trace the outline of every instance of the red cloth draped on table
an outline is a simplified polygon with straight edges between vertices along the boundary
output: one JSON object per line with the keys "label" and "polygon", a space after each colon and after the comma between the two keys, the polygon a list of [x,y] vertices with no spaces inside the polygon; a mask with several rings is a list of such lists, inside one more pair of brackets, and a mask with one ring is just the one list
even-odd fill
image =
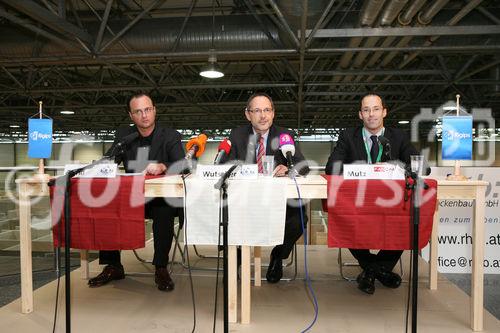
{"label": "red cloth draped on table", "polygon": [[[119,176],[115,178],[100,179],[72,178],[71,195],[71,248],[101,250],[135,249],[145,247],[144,176]],[[55,247],[59,245],[59,233],[61,229],[61,246],[64,246],[64,187],[59,184],[50,188],[52,220],[53,224],[53,238]],[[61,225],[57,224],[59,216],[61,216]]]}
{"label": "red cloth draped on table", "polygon": [[[404,201],[404,191],[411,199],[411,192],[405,189],[405,180],[345,180],[340,176],[323,176],[327,179],[328,189],[327,209],[328,213],[328,247],[367,249],[377,249],[396,250],[411,249],[411,231],[413,227],[410,220],[411,200]],[[423,248],[428,243],[432,229],[434,211],[436,207],[437,181],[430,179],[425,179],[430,188],[422,192],[423,203],[420,208],[419,248]]]}

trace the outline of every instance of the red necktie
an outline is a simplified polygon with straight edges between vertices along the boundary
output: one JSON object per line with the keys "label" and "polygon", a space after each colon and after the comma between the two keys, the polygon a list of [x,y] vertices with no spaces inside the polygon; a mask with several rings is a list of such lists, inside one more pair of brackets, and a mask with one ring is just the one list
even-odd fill
{"label": "red necktie", "polygon": [[257,161],[258,169],[258,173],[263,173],[263,163],[262,165],[263,156],[265,155],[264,146],[264,140],[262,136],[260,136],[259,143],[258,151],[256,161]]}

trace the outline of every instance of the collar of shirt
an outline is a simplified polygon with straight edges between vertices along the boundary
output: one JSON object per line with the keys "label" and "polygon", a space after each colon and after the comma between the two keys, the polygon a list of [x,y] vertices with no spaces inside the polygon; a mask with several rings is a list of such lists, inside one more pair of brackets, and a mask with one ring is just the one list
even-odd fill
{"label": "collar of shirt", "polygon": [[363,127],[362,131],[363,139],[368,148],[370,151],[373,143],[370,137],[373,135],[375,135],[378,137],[383,135],[385,131],[385,127],[383,127],[375,134],[373,134],[366,129],[366,127]]}
{"label": "collar of shirt", "polygon": [[152,141],[154,134],[156,130],[156,125],[152,132],[149,136],[145,137],[144,137],[140,135],[139,136],[139,146],[141,147],[150,146],[152,145]]}

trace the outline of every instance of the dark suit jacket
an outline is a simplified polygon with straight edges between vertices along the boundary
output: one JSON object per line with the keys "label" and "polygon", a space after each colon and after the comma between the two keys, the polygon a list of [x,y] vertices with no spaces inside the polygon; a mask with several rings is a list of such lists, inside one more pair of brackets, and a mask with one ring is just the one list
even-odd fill
{"label": "dark suit jacket", "polygon": [[[328,160],[325,171],[326,174],[342,174],[343,170],[343,164],[358,163],[366,163],[368,158],[362,134],[362,126],[355,128],[349,128],[340,133],[337,143]],[[390,158],[384,154],[381,162],[392,161],[399,161],[405,164],[410,164],[410,156],[420,154],[412,145],[409,139],[404,132],[398,129],[390,128],[385,128],[384,136],[389,140],[391,149],[390,154]]]}
{"label": "dark suit jacket", "polygon": [[[253,130],[251,124],[247,124],[247,125],[236,128],[232,130],[229,139],[231,142],[231,150],[226,161],[235,160],[243,161],[246,163],[256,163],[255,151],[257,146],[256,141],[256,137],[253,133]],[[294,137],[293,133],[284,128],[278,126],[272,125],[269,130],[269,134],[267,138],[266,147],[266,155],[274,155],[275,165],[287,165],[286,159],[279,149],[279,137],[281,133],[286,133],[293,137]],[[297,171],[302,175],[309,173],[309,168],[304,157],[296,145],[296,149],[293,158],[294,165],[298,165]]]}
{"label": "dark suit jacket", "polygon": [[[127,173],[136,172],[140,172],[144,170],[148,162],[156,161],[158,163],[164,163],[167,167],[167,174],[179,173],[184,169],[185,164],[177,162],[183,160],[185,155],[181,143],[181,135],[175,130],[168,128],[162,128],[157,123],[152,134],[151,147],[150,145],[148,156],[137,156],[140,149],[140,135],[124,147],[123,152],[115,157],[115,163],[119,163],[123,162],[125,169]],[[116,132],[114,142],[106,154],[113,152],[117,144],[123,140],[123,138],[133,133],[138,133],[136,126],[121,127]],[[137,157],[143,157],[141,161],[137,161]],[[134,160],[137,164],[129,163]],[[171,166],[175,163],[174,167]]]}

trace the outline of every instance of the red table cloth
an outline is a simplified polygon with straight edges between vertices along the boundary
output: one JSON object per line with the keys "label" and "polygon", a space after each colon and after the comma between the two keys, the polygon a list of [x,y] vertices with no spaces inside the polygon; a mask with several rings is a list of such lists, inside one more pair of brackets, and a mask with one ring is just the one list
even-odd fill
{"label": "red table cloth", "polygon": [[[144,182],[144,176],[119,176],[115,178],[76,178],[72,179],[71,194],[71,248],[101,250],[138,249],[145,246]],[[64,237],[64,187],[56,185],[50,188],[54,246],[59,246],[59,239],[61,239],[61,246],[65,246]],[[59,224],[59,216],[61,216],[61,223]]]}
{"label": "red table cloth", "polygon": [[[400,250],[411,249],[413,225],[411,223],[411,200],[405,201],[405,191],[410,199],[412,191],[405,189],[405,180],[346,180],[340,176],[323,176],[327,179],[328,187],[327,205],[328,217],[328,246],[344,248]],[[420,208],[419,243],[419,248],[423,248],[428,243],[432,229],[434,211],[436,207],[437,187],[437,180],[427,179],[425,181],[430,188],[422,191],[422,204]]]}

